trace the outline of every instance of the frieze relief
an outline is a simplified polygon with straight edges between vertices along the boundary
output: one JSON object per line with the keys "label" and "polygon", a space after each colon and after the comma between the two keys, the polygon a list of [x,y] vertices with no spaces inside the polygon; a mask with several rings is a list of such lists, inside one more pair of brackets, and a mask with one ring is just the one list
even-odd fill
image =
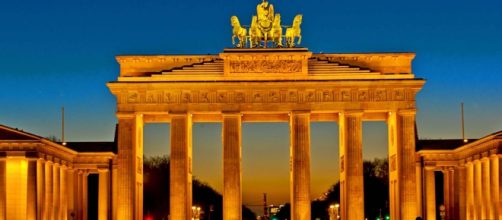
{"label": "frieze relief", "polygon": [[162,103],[171,104],[182,104],[195,103],[199,104],[234,103],[311,103],[334,102],[376,102],[399,101],[414,101],[414,96],[415,92],[410,89],[399,88],[387,89],[378,88],[372,89],[359,89],[341,88],[329,89],[274,89],[252,90],[168,90],[131,91],[123,92],[122,97],[119,102],[122,104],[157,104]]}
{"label": "frieze relief", "polygon": [[230,61],[229,65],[231,73],[298,73],[302,72],[302,60],[245,60],[243,61]]}

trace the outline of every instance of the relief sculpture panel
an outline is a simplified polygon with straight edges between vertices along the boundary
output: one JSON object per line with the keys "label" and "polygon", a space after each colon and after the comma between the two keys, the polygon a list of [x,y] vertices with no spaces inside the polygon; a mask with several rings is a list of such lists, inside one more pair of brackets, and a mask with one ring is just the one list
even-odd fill
{"label": "relief sculpture panel", "polygon": [[230,61],[230,72],[233,73],[298,73],[302,72],[302,61],[298,60],[246,60],[242,61]]}

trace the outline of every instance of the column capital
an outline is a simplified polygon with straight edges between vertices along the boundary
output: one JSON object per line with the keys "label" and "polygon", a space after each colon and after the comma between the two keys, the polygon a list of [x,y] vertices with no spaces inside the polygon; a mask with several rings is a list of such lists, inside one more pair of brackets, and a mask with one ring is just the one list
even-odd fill
{"label": "column capital", "polygon": [[363,110],[346,110],[339,112],[340,117],[341,116],[343,115],[350,116],[362,116],[364,112]]}
{"label": "column capital", "polygon": [[417,110],[415,109],[399,109],[398,111],[397,109],[397,114],[401,116],[412,116],[416,115]]}
{"label": "column capital", "polygon": [[192,117],[192,113],[188,112],[169,112],[169,115],[172,117]]}
{"label": "column capital", "polygon": [[222,117],[241,117],[244,115],[241,112],[237,111],[224,111],[222,112],[221,113]]}
{"label": "column capital", "polygon": [[136,115],[135,113],[127,112],[117,112],[116,115],[117,118],[120,119],[133,119]]}

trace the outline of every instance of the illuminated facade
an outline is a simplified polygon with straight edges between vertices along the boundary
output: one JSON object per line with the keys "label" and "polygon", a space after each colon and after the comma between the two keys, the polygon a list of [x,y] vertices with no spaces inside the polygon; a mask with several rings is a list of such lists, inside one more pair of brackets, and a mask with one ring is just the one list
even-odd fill
{"label": "illuminated facade", "polygon": [[364,204],[362,144],[362,121],[384,121],[388,122],[390,174],[390,203],[392,219],[413,219],[422,214],[416,183],[415,118],[416,106],[415,97],[425,83],[423,79],[415,78],[411,66],[415,53],[335,54],[314,54],[304,48],[254,49],[226,49],[218,55],[198,55],[118,56],[120,74],[116,81],[106,84],[117,99],[118,135],[117,174],[114,202],[114,219],[142,219],[143,164],[143,127],[145,123],[169,123],[171,136],[170,169],[170,220],[190,220],[192,203],[191,181],[192,175],[192,124],[199,122],[222,122],[223,164],[223,213],[225,220],[242,220],[241,211],[242,202],[241,133],[242,122],[290,122],[290,185],[291,219],[296,220],[310,219],[310,122],[323,121],[336,121],[339,125],[340,147],[341,219],[364,220]]}
{"label": "illuminated facade", "polygon": [[[467,144],[462,140],[423,140],[418,142],[417,163],[417,177],[418,189],[423,191],[423,205],[426,219],[434,219],[443,214],[446,220],[465,220],[502,219],[501,169],[502,163],[502,130],[477,140],[467,140]],[[444,210],[438,210],[440,205],[444,205]],[[439,184],[443,187],[436,188]]]}
{"label": "illuminated facade", "polygon": [[[111,198],[110,184],[111,174],[110,169],[115,153],[113,153],[114,143],[98,142],[90,142],[84,143],[70,142],[65,145],[19,130],[0,125],[0,220],[53,219],[63,220],[70,219],[97,219],[101,220],[110,219],[111,213]],[[88,217],[88,175],[96,175],[98,180],[97,187],[98,198],[89,204],[97,204],[96,216]]]}

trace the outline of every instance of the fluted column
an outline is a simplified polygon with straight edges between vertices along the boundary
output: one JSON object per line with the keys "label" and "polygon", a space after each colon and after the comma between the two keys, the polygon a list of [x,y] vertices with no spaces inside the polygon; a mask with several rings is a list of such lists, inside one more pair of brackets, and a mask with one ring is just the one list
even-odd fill
{"label": "fluted column", "polygon": [[426,204],[426,220],[435,220],[436,218],[436,208],[435,187],[435,177],[434,170],[431,168],[426,168],[425,173],[425,188],[426,192],[425,196]]}
{"label": "fluted column", "polygon": [[114,206],[117,210],[117,220],[125,219],[138,220],[143,218],[143,204],[142,200],[143,190],[143,172],[142,167],[143,161],[143,116],[140,114],[127,114],[117,113],[118,123],[118,153],[117,158],[118,162],[117,191],[117,202]]}
{"label": "fluted column", "polygon": [[416,184],[417,204],[417,216],[424,216],[423,209],[422,204],[423,206],[423,198],[422,196],[424,192],[423,193],[423,189],[422,174],[423,176],[422,170],[422,166],[420,162],[418,160],[416,163]]}
{"label": "fluted column", "polygon": [[310,198],[310,112],[290,112],[290,174],[291,220],[309,220],[311,215],[310,204],[311,203]]}
{"label": "fluted column", "polygon": [[340,170],[341,174],[340,179],[340,191],[341,213],[341,218],[345,220],[364,220],[364,195],[363,172],[362,143],[362,114],[361,110],[356,112],[346,112],[340,113],[339,121],[340,159]]}
{"label": "fluted column", "polygon": [[0,220],[5,220],[6,218],[6,159],[5,157],[1,157],[0,160]]}
{"label": "fluted column", "polygon": [[108,208],[109,200],[109,183],[108,185],[109,177],[109,171],[106,169],[100,169],[99,172],[99,180],[98,201],[98,220],[104,220],[108,219],[108,214],[109,206]]}
{"label": "fluted column", "polygon": [[53,166],[53,162],[49,161],[46,161],[45,166],[45,204],[44,219],[52,219],[53,213]]}
{"label": "fluted column", "polygon": [[237,113],[233,114],[223,114],[222,140],[223,146],[223,180],[224,184],[223,195],[223,220],[238,220],[242,219],[242,202],[241,179],[241,160],[242,156],[241,143],[242,136],[241,129],[241,113]]}
{"label": "fluted column", "polygon": [[60,207],[60,164],[58,163],[54,163],[53,166],[53,198],[52,203],[54,208],[53,209],[52,217],[53,219],[57,219],[59,217]]}
{"label": "fluted column", "polygon": [[173,114],[171,121],[170,128],[171,155],[170,160],[170,220],[186,220],[191,218],[192,194],[192,122],[190,114],[185,113],[183,114]]}
{"label": "fluted column", "polygon": [[494,215],[492,207],[491,194],[491,181],[490,174],[491,176],[490,167],[490,161],[489,157],[484,157],[482,160],[482,183],[483,199],[485,214],[487,219],[494,219]]}
{"label": "fluted column", "polygon": [[482,179],[482,165],[480,160],[475,160],[474,163],[474,189],[475,201],[474,203],[475,207],[476,219],[479,220],[484,220],[486,217],[486,215],[483,203]]}
{"label": "fluted column", "polygon": [[83,185],[82,193],[83,197],[82,202],[83,200],[82,211],[82,219],[88,219],[88,180],[89,172],[87,171],[86,170],[83,174],[83,178],[82,183],[83,181],[82,187]]}
{"label": "fluted column", "polygon": [[501,207],[500,195],[501,191],[500,186],[501,183],[500,178],[500,171],[501,173],[500,166],[500,159],[498,155],[495,154],[490,157],[491,184],[492,206],[493,209],[494,219],[502,219]]}
{"label": "fluted column", "polygon": [[67,182],[67,166],[65,165],[61,165],[60,168],[60,191],[59,204],[60,210],[58,214],[60,220],[66,220],[67,214],[67,210],[68,202],[67,197],[68,199]]}
{"label": "fluted column", "polygon": [[390,112],[388,116],[389,154],[389,182],[391,219],[401,220],[414,219],[417,217],[417,197],[416,193],[415,144],[415,116],[416,112],[413,108],[394,112]]}
{"label": "fluted column", "polygon": [[442,171],[443,177],[443,194],[444,202],[443,204],[445,208],[446,214],[446,219],[450,219],[450,205],[451,207],[450,201],[450,197],[449,197],[451,189],[450,174],[448,170],[449,169],[446,169]]}
{"label": "fluted column", "polygon": [[84,198],[83,194],[84,194],[83,190],[84,180],[83,182],[84,176],[84,172],[80,170],[77,170],[76,173],[76,183],[75,187],[76,191],[76,207],[75,218],[78,219],[83,219],[84,205]]}
{"label": "fluted column", "polygon": [[28,168],[27,189],[27,202],[26,219],[33,219],[33,220],[37,219],[37,202],[36,197],[37,183],[36,178],[37,180],[37,160],[32,158],[28,159]]}
{"label": "fluted column", "polygon": [[66,218],[72,220],[71,218],[72,212],[74,216],[75,214],[76,207],[75,202],[76,195],[75,188],[75,171],[72,167],[68,167],[67,171],[66,172],[66,184],[67,194],[66,198],[67,204],[67,210],[65,214]]}
{"label": "fluted column", "polygon": [[46,218],[44,218],[45,204],[45,160],[43,159],[38,159],[37,162],[37,219],[42,220]]}
{"label": "fluted column", "polygon": [[449,168],[443,170],[444,178],[444,203],[446,210],[446,219],[458,219],[453,217],[454,215],[454,207],[455,209],[454,200],[454,194],[457,189],[455,189],[454,182],[454,177],[455,175],[453,169]]}
{"label": "fluted column", "polygon": [[475,193],[474,186],[474,166],[473,162],[470,161],[466,163],[466,216],[468,220],[474,220],[477,215],[476,216],[475,200],[474,191]]}
{"label": "fluted column", "polygon": [[454,202],[455,200],[454,206],[454,208],[455,206],[453,219],[464,220],[466,219],[466,208],[467,210],[466,203],[466,184],[467,180],[466,175],[466,168],[463,164],[455,169],[455,173],[454,180],[455,183],[454,188],[456,189],[454,193]]}

